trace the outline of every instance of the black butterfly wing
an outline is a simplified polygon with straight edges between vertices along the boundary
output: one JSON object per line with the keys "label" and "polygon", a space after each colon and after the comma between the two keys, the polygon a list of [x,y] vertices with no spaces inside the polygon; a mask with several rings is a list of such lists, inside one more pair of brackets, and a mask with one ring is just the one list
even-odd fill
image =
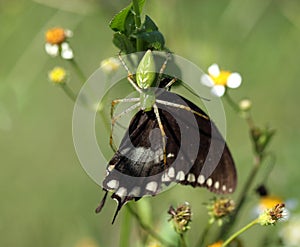
{"label": "black butterfly wing", "polygon": [[[164,156],[162,142],[163,137],[153,110],[148,112],[140,111],[134,116],[118,150],[110,161],[107,168],[108,173],[103,182],[103,186],[104,190],[113,192],[112,198],[116,199],[118,203],[118,207],[114,219],[121,208],[126,202],[133,199],[137,200],[146,194],[155,195],[159,192],[163,185],[167,185],[172,182],[178,182],[182,184],[187,185],[206,187],[210,190],[217,193],[229,193],[233,192],[236,186],[236,172],[233,160],[229,150],[223,138],[213,123],[205,117],[205,113],[193,103],[180,96],[166,92],[159,95],[158,99],[168,102],[184,105],[203,115],[199,116],[183,109],[158,103],[160,117],[166,137],[166,154],[167,158],[166,165],[163,161]],[[97,210],[100,211],[104,203],[106,196]]]}
{"label": "black butterfly wing", "polygon": [[[180,184],[204,187],[215,193],[224,194],[234,192],[237,182],[237,175],[233,159],[229,149],[224,139],[213,122],[208,119],[197,115],[193,115],[196,119],[200,136],[200,143],[197,158],[194,164],[186,176],[184,181],[180,181]],[[190,108],[202,115],[207,116],[200,108],[185,98],[181,97]]]}

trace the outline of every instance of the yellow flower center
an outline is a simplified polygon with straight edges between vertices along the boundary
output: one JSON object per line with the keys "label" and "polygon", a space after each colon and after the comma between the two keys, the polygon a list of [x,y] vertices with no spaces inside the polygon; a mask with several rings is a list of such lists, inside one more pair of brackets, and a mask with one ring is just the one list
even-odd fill
{"label": "yellow flower center", "polygon": [[214,82],[216,84],[214,85],[219,85],[226,86],[228,77],[229,77],[231,73],[228,71],[224,71],[222,70],[218,76],[214,76],[210,74],[210,76]]}
{"label": "yellow flower center", "polygon": [[66,37],[64,29],[60,28],[52,28],[47,31],[45,37],[47,43],[54,44],[59,44],[65,41],[66,39]]}
{"label": "yellow flower center", "polygon": [[284,201],[280,198],[275,196],[265,196],[260,199],[260,204],[259,204],[262,210],[267,209],[268,209],[272,208],[278,204],[284,203],[282,202]]}
{"label": "yellow flower center", "polygon": [[63,68],[59,67],[55,67],[54,69],[49,72],[49,77],[50,81],[51,81],[56,84],[65,83],[66,77],[66,72]]}

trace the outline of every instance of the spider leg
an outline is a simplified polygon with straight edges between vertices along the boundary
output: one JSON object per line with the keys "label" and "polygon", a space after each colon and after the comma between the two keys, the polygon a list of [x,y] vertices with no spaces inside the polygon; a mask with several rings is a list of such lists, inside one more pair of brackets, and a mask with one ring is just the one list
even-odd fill
{"label": "spider leg", "polygon": [[162,136],[163,152],[163,159],[165,166],[166,164],[167,159],[166,154],[166,136],[163,125],[162,124],[158,109],[157,105],[155,104],[154,103],[153,108],[154,112],[156,116],[158,123]]}
{"label": "spider leg", "polygon": [[209,117],[200,113],[196,111],[195,111],[189,107],[184,105],[179,104],[166,101],[162,100],[156,99],[156,103],[164,105],[173,107],[183,109],[199,116],[205,119],[209,120]]}
{"label": "spider leg", "polygon": [[159,86],[160,81],[165,70],[167,66],[168,60],[170,59],[171,55],[170,51],[169,53],[168,51],[167,56],[165,60],[160,69],[159,74],[157,80],[157,86]]}
{"label": "spider leg", "polygon": [[177,80],[177,78],[174,78],[169,82],[168,83],[164,88],[166,89],[172,86]]}
{"label": "spider leg", "polygon": [[[124,99],[116,99],[112,101],[111,106],[111,122],[110,141],[110,145],[114,152],[116,152],[117,149],[114,143],[113,138],[113,132],[114,126],[117,120],[126,114],[140,106],[140,99],[138,98],[126,98]],[[125,102],[129,103],[134,102],[139,102],[135,104],[126,109],[122,112],[115,116],[114,115],[115,106],[119,103],[122,103],[120,102]]]}
{"label": "spider leg", "polygon": [[140,93],[142,93],[142,91],[134,81],[133,79],[133,75],[130,71],[128,67],[122,57],[120,53],[119,55],[119,59],[124,67],[128,74],[127,78],[130,83],[135,89],[137,91]]}

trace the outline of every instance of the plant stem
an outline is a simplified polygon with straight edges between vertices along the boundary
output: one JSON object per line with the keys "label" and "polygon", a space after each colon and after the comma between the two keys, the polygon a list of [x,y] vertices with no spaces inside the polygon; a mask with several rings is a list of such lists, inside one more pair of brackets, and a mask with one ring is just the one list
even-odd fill
{"label": "plant stem", "polygon": [[208,222],[203,232],[196,245],[198,247],[206,246],[205,245],[206,241],[208,234],[208,233],[210,229],[212,224]]}
{"label": "plant stem", "polygon": [[126,207],[127,207],[129,212],[135,217],[140,226],[141,227],[150,235],[155,239],[159,241],[161,243],[167,247],[176,247],[164,239],[158,234],[149,226],[145,224],[137,213],[133,210],[129,204],[127,204]]}
{"label": "plant stem", "polygon": [[[261,164],[264,157],[265,156],[261,153],[256,153],[254,149],[254,163],[251,171],[241,191],[237,200],[236,207],[233,213],[230,217],[230,218],[229,222],[223,225],[218,236],[218,239],[222,239],[222,238],[226,237],[226,233],[230,232],[230,230],[233,226],[236,219],[239,213],[247,198],[249,191],[251,188]],[[227,91],[227,93],[225,94],[225,98],[231,107],[238,113],[240,113],[240,109],[238,105],[230,96]],[[246,119],[245,119],[251,132],[254,128],[255,130],[255,125],[252,118],[251,117],[250,112],[249,114]]]}
{"label": "plant stem", "polygon": [[237,201],[236,207],[233,213],[230,217],[230,218],[229,222],[224,224],[221,229],[218,239],[222,239],[222,238],[226,237],[226,233],[230,232],[231,229],[237,217],[240,212],[240,210],[244,204],[247,198],[249,190],[251,188],[256,176],[262,161],[262,156],[258,155],[257,154],[254,158],[254,164],[245,184],[244,184],[243,188],[240,193],[240,195]]}
{"label": "plant stem", "polygon": [[59,84],[68,97],[74,102],[75,102],[77,97],[76,95],[68,85],[64,83],[65,84]]}
{"label": "plant stem", "polygon": [[70,59],[72,60],[69,60],[76,72],[82,84],[84,84],[86,81],[86,77],[78,64],[74,59]]}
{"label": "plant stem", "polygon": [[[132,0],[133,4],[133,9],[135,14],[134,17],[136,30],[137,30],[138,32],[141,27],[141,18],[140,11],[139,7],[138,0]],[[140,38],[136,38],[136,48],[137,52],[142,51],[143,49],[143,42]]]}
{"label": "plant stem", "polygon": [[236,105],[236,103],[231,97],[227,91],[224,96],[224,97],[232,108],[238,113],[240,112],[240,108],[239,107],[237,103]]}
{"label": "plant stem", "polygon": [[129,247],[130,245],[130,239],[131,221],[131,217],[130,212],[128,208],[128,207],[124,209],[122,223],[121,227],[120,240],[119,246],[122,247]]}
{"label": "plant stem", "polygon": [[187,247],[187,245],[185,240],[184,235],[183,233],[180,233],[180,247]]}
{"label": "plant stem", "polygon": [[256,224],[257,224],[258,220],[259,219],[256,219],[254,220],[247,225],[242,228],[238,231],[229,237],[222,245],[222,247],[223,247],[227,246],[230,242],[244,232]]}

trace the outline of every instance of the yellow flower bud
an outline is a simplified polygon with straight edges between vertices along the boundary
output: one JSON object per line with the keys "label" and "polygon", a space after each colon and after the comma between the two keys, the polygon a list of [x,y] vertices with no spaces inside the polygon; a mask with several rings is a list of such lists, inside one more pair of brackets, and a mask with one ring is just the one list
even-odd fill
{"label": "yellow flower bud", "polygon": [[55,84],[62,84],[66,83],[67,78],[67,74],[64,68],[60,67],[56,67],[52,69],[48,74],[49,80]]}

